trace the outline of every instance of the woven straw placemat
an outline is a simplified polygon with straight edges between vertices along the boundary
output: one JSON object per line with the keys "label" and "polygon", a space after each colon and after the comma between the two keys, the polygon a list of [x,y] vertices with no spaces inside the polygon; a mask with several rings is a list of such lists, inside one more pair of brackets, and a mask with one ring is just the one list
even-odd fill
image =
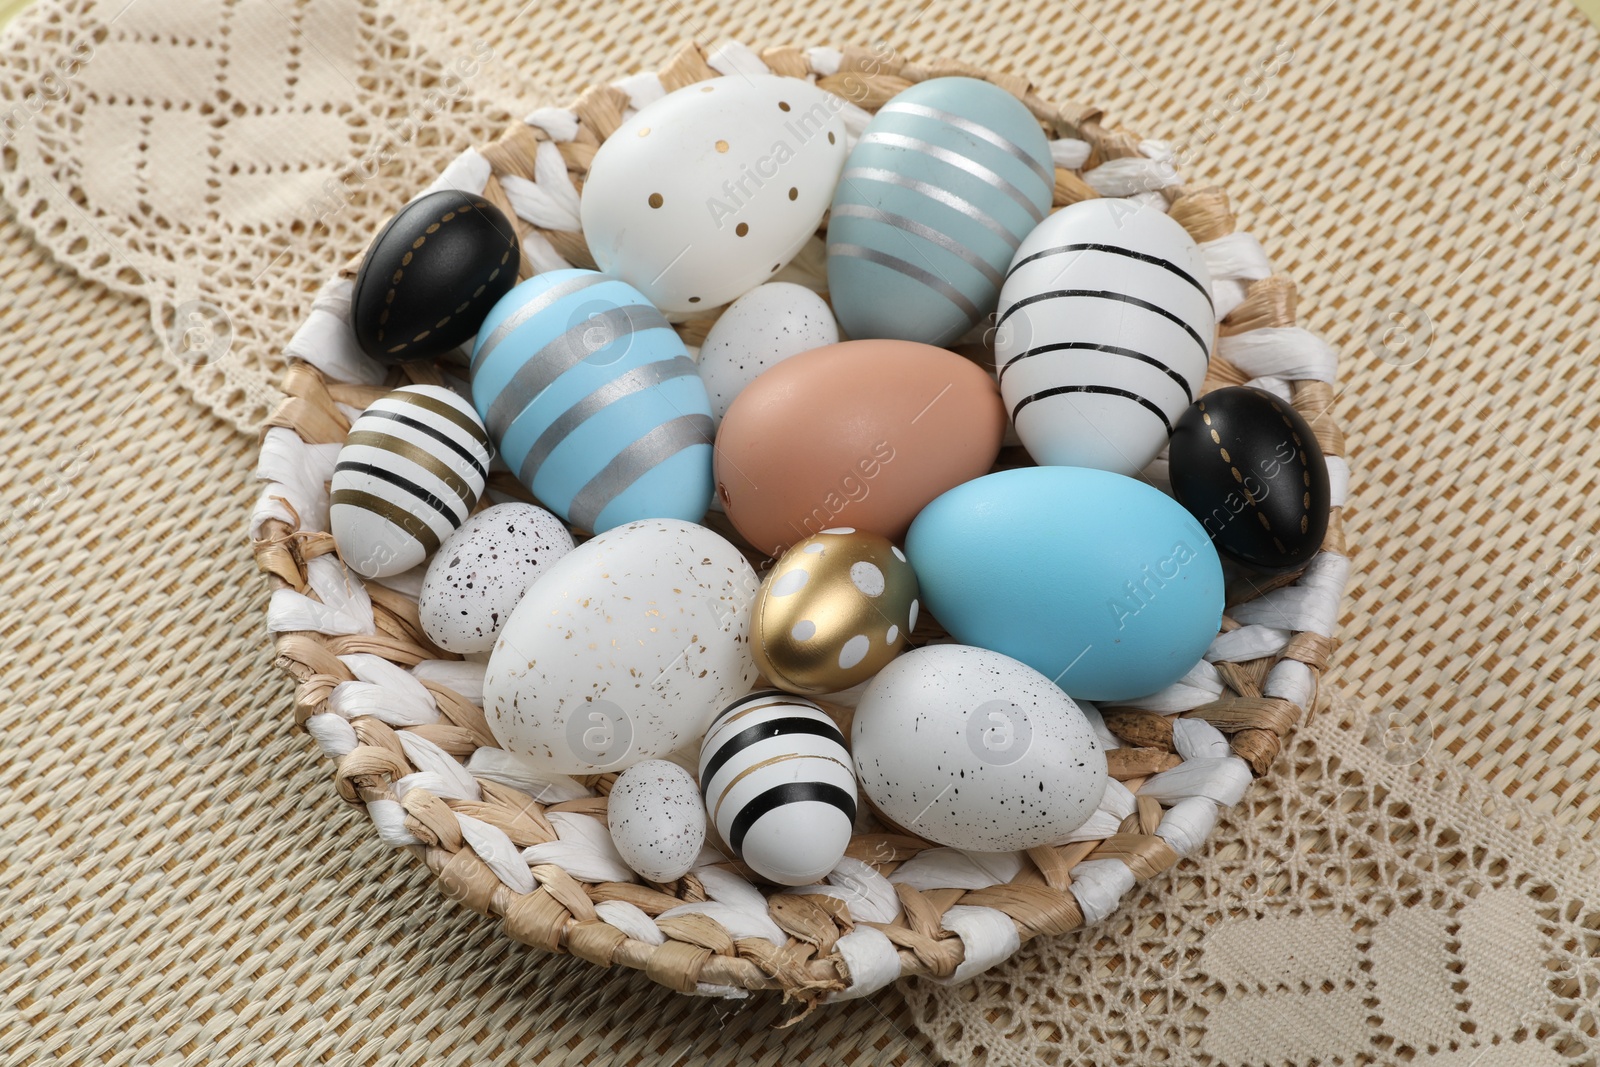
{"label": "woven straw placemat", "polygon": [[[1353,487],[1347,534],[1359,553],[1331,684],[1359,708],[1384,714],[1425,760],[1450,760],[1521,809],[1525,825],[1566,827],[1568,865],[1593,855],[1596,815],[1599,558],[1589,540],[1600,513],[1598,340],[1600,221],[1591,168],[1600,154],[1600,109],[1590,97],[1600,35],[1567,5],[1299,5],[1207,0],[1181,7],[845,2],[778,14],[755,0],[538,5],[451,0],[454,49],[479,38],[556,88],[607,80],[657,63],[682,39],[870,43],[1012,67],[1059,96],[1095,100],[1132,128],[1188,144],[1190,180],[1223,182],[1281,271],[1300,278],[1306,319],[1342,352],[1340,414],[1362,475]],[[676,997],[642,978],[519,949],[466,909],[443,905],[424,868],[378,843],[362,815],[342,809],[310,742],[288,730],[292,686],[273,669],[262,626],[265,594],[243,538],[255,444],[177,389],[142,306],[61,266],[9,216],[0,226],[10,297],[0,314],[9,371],[0,387],[0,523],[9,560],[0,577],[0,706],[10,712],[0,769],[1,1059],[21,1063],[585,1063],[927,1063],[961,1044],[924,1002],[919,1033],[901,991],[815,1013],[797,1030],[770,1032],[785,1011],[770,1000],[743,1007]],[[1006,1013],[1006,987],[987,982],[977,1009],[992,1020]],[[343,257],[330,247],[303,271],[311,286]],[[1270,1024],[1237,1040],[1270,1061]],[[207,5],[141,0],[179,20]],[[1231,820],[1218,829],[1218,856],[1246,831]],[[441,163],[470,137],[424,145]],[[1561,834],[1535,831],[1530,846],[1555,848]]]}

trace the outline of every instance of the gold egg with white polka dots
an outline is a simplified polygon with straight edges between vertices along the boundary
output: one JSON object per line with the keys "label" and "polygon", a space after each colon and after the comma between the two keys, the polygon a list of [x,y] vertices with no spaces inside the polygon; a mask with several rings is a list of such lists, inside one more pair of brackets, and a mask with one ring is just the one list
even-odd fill
{"label": "gold egg with white polka dots", "polygon": [[767,573],[755,603],[752,628],[752,656],[770,684],[797,694],[816,695],[847,689],[870,678],[906,648],[920,608],[917,577],[902,551],[885,537],[849,528],[829,529],[794,544]]}

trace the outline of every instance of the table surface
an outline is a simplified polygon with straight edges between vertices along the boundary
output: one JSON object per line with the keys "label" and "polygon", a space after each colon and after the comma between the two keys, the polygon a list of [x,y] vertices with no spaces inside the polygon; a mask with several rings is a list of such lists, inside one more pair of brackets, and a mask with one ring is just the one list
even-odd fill
{"label": "table surface", "polygon": [[[422,865],[377,843],[365,818],[336,801],[328,766],[289,724],[294,687],[273,667],[263,624],[264,593],[242,533],[254,494],[254,445],[175,388],[144,308],[66,269],[8,212],[0,222],[9,294],[0,311],[8,355],[0,390],[0,512],[10,561],[0,574],[0,705],[14,710],[0,764],[0,949],[12,998],[0,1014],[0,1046],[26,1063],[515,1063],[551,1051],[553,1063],[934,1063],[938,1055],[895,989],[773,1032],[789,1010],[771,1000],[727,1006],[673,996],[643,979],[520,949],[466,909],[443,904]],[[1593,789],[1600,569],[1587,545],[1600,514],[1595,307],[1600,305],[1600,207],[1576,180],[1558,182],[1600,118],[1591,90],[1600,40],[1568,7],[1528,2],[1512,13],[1386,3],[1333,6],[1311,34],[1293,4],[1216,0],[1151,12],[1136,5],[1039,9],[1011,0],[980,9],[897,0],[848,0],[790,12],[750,0],[592,5],[556,0],[514,25],[503,6],[448,0],[454,18],[555,85],[580,86],[658,64],[682,38],[834,44],[886,33],[922,54],[948,54],[1024,72],[1045,90],[1106,103],[1121,122],[1156,137],[1189,134],[1282,34],[1300,35],[1285,77],[1205,140],[1190,170],[1231,188],[1240,217],[1300,287],[1302,318],[1334,343],[1344,359],[1339,407],[1356,473],[1347,525],[1358,559],[1342,622],[1343,648],[1328,680],[1357,702],[1403,709],[1427,724],[1431,743],[1505,797],[1592,840],[1600,801]],[[1399,358],[1371,324],[1400,295],[1424,316],[1430,343]],[[1519,217],[1516,202],[1537,187],[1548,209]],[[461,146],[446,136],[429,148],[442,159]]]}

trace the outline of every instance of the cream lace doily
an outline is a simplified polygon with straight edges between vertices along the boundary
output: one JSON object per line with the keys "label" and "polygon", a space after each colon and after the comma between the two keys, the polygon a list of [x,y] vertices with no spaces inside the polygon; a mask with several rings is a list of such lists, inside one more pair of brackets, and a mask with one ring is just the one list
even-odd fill
{"label": "cream lace doily", "polygon": [[1301,726],[1274,767],[1221,822],[1212,850],[1091,931],[1030,941],[1011,959],[960,987],[908,982],[902,987],[913,1017],[949,1061],[985,1067],[1044,1064],[1145,1067],[1154,1048],[1171,1067],[1307,1067],[1408,1064],[1412,1067],[1582,1067],[1596,1063],[1600,994],[1600,899],[1593,880],[1593,845],[1487,789],[1433,749],[1420,725],[1336,699]]}
{"label": "cream lace doily", "polygon": [[372,204],[399,204],[432,180],[436,162],[492,135],[543,88],[481,41],[465,41],[441,30],[437,7],[398,0],[67,0],[36,5],[19,16],[0,61],[0,109],[10,115],[2,193],[37,239],[80,275],[145,301],[177,378],[203,403],[244,432],[254,433],[281,395],[282,346],[310,295],[338,262],[371,239]]}

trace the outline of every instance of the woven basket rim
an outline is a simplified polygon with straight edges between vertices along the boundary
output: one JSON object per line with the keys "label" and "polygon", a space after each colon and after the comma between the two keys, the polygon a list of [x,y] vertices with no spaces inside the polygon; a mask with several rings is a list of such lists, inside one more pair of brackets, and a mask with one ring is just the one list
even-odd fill
{"label": "woven basket rim", "polygon": [[[810,1009],[831,995],[863,992],[840,940],[860,930],[879,931],[898,955],[899,974],[956,979],[993,964],[1034,936],[1063,933],[1086,924],[1069,872],[1083,860],[1120,860],[1141,883],[1176,865],[1181,854],[1158,833],[1165,811],[1156,799],[1143,795],[1115,832],[1100,840],[1030,850],[1012,880],[978,889],[893,887],[897,916],[889,923],[857,917],[843,897],[771,892],[764,902],[784,941],[734,934],[705,914],[682,914],[657,921],[661,944],[635,938],[603,918],[595,908],[621,901],[654,918],[670,907],[712,899],[694,871],[671,886],[582,881],[554,863],[534,866],[532,892],[517,892],[498,876],[471,832],[485,823],[517,846],[557,839],[551,813],[604,816],[605,794],[616,774],[583,779],[594,795],[547,806],[498,780],[475,778],[481,798],[471,802],[417,785],[397,797],[394,783],[421,769],[399,735],[409,732],[461,761],[477,748],[496,747],[480,708],[444,684],[422,681],[440,711],[438,723],[393,726],[367,714],[348,720],[354,745],[337,746],[336,789],[427,863],[451,897],[502,921],[516,941],[606,965],[630,966],[677,991],[738,995],[747,990],[778,989]],[[1102,714],[1123,747],[1108,751],[1114,777],[1132,790],[1180,762],[1173,722],[1196,718],[1217,728],[1256,777],[1265,773],[1301,716],[1323,701],[1319,681],[1335,646],[1331,620],[1322,629],[1294,629],[1280,653],[1241,662],[1214,661],[1225,690],[1215,700],[1177,712],[1121,707]],[[1024,102],[1050,136],[1087,142],[1089,157],[1077,170],[1057,168],[1053,208],[1098,195],[1083,174],[1112,161],[1145,159],[1137,136],[1103,125],[1099,109],[1044,101],[1020,78],[947,59],[912,63],[865,49],[809,49],[781,45],[759,53],[773,73],[805,78],[871,112],[902,89],[927,78],[958,74],[991,81]],[[408,669],[430,659],[456,660],[427,641],[410,598],[376,582],[364,582],[375,625],[371,634],[276,630],[277,664],[299,682],[294,720],[301,728],[328,714],[334,688],[357,677],[338,656],[364,652]],[[515,213],[503,178],[533,182],[540,144],[553,143],[578,187],[599,144],[622,122],[631,98],[616,84],[591,87],[575,100],[576,134],[559,142],[529,117],[477,151],[491,171],[481,194],[513,220],[525,246],[519,281],[534,273],[527,242],[541,238],[570,265],[594,267],[580,233],[537,227]],[[445,384],[437,366],[409,363],[376,386],[337,381],[304,358],[291,358],[282,402],[262,428],[262,445],[273,428],[287,429],[306,445],[342,442],[355,410],[400,384]],[[328,532],[300,529],[297,510],[270,488],[290,516],[259,522],[253,553],[273,592],[317,598],[307,570],[311,561],[337,552]],[[1295,326],[1295,287],[1291,280],[1273,274],[1247,282],[1241,302],[1218,324],[1219,337]],[[1222,190],[1170,184],[1157,188],[1172,215],[1201,243],[1232,235],[1235,221]],[[1332,414],[1333,383],[1310,377],[1289,380],[1293,405],[1311,423],[1326,457],[1343,462],[1344,440]],[[977,959],[949,908],[1001,911],[1016,926],[998,958]],[[856,835],[850,852],[882,875],[936,844],[898,833]],[[698,45],[686,44],[657,72],[665,91],[721,75]],[[1302,578],[1304,570],[1229,591],[1222,633],[1238,628],[1237,607]],[[1270,672],[1285,660],[1302,665],[1310,680],[1302,701],[1271,695]],[[1253,377],[1215,353],[1201,393]],[[1346,559],[1341,501],[1336,498],[1322,554]],[[678,325],[687,343],[698,344],[715,314]],[[532,500],[511,478],[491,478],[490,489]],[[329,286],[348,285],[361,259],[358,252]]]}

